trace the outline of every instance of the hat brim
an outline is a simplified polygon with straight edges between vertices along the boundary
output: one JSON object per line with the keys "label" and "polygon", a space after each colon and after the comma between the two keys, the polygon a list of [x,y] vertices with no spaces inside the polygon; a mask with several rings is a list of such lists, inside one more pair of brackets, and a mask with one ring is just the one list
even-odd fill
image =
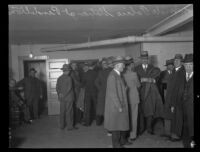
{"label": "hat brim", "polygon": [[163,66],[173,65],[173,63],[168,63],[170,64],[166,64]]}
{"label": "hat brim", "polygon": [[183,61],[183,63],[192,63],[194,61],[192,60],[185,60],[187,61]]}
{"label": "hat brim", "polygon": [[148,59],[150,57],[148,56],[140,56],[141,59]]}
{"label": "hat brim", "polygon": [[61,68],[62,71],[70,71],[72,69],[68,68]]}
{"label": "hat brim", "polygon": [[126,63],[125,60],[121,60],[117,61],[114,61],[111,63],[115,65],[119,63],[124,63],[125,64]]}
{"label": "hat brim", "polygon": [[37,72],[36,70],[30,70],[30,72],[33,71],[34,73],[38,73]]}

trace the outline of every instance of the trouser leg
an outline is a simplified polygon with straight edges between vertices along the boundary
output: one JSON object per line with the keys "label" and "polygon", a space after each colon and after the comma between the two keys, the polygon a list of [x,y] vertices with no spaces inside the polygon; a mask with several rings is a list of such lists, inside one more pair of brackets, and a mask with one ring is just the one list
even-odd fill
{"label": "trouser leg", "polygon": [[138,104],[134,104],[136,105],[131,105],[131,114],[132,112],[131,119],[131,125],[132,127],[131,126],[130,138],[134,139],[135,137],[136,139],[137,133],[137,124],[138,110]]}
{"label": "trouser leg", "polygon": [[146,116],[146,124],[147,128],[146,126],[147,131],[152,132],[152,116],[148,116],[147,118]]}
{"label": "trouser leg", "polygon": [[174,108],[176,109],[175,110],[171,124],[171,131],[173,135],[176,139],[176,137],[181,137],[182,133],[183,121],[183,112],[181,108],[183,108],[178,106]]}
{"label": "trouser leg", "polygon": [[165,119],[164,122],[164,127],[165,133],[166,135],[170,135],[171,133],[171,120]]}
{"label": "trouser leg", "polygon": [[39,115],[38,110],[38,105],[39,99],[34,99],[33,102],[33,109],[34,119],[38,119],[38,113]]}
{"label": "trouser leg", "polygon": [[65,126],[65,111],[66,109],[65,106],[66,108],[65,104],[67,104],[63,101],[60,101],[60,127],[62,130]]}
{"label": "trouser leg", "polygon": [[90,125],[91,123],[91,95],[88,93],[86,93],[85,98],[85,105],[84,116],[84,120],[86,124],[86,125]]}
{"label": "trouser leg", "polygon": [[91,118],[92,120],[96,120],[97,116],[96,118],[96,109],[97,103],[96,94],[94,93],[93,92],[91,96],[92,100],[91,110],[92,114],[91,112]]}
{"label": "trouser leg", "polygon": [[33,107],[33,103],[32,99],[27,99],[27,106],[29,110],[30,114],[30,119],[34,119]]}
{"label": "trouser leg", "polygon": [[144,116],[141,108],[142,108],[140,104],[138,106],[138,124],[139,124],[137,128],[138,128],[138,134],[142,134],[145,129],[145,117]]}
{"label": "trouser leg", "polygon": [[113,148],[120,148],[121,147],[120,140],[120,131],[111,131],[112,135],[112,142]]}
{"label": "trouser leg", "polygon": [[120,144],[122,145],[126,144],[128,140],[126,139],[128,139],[128,135],[129,131],[120,131]]}
{"label": "trouser leg", "polygon": [[74,120],[73,117],[73,101],[66,101],[65,100],[66,104],[65,107],[66,105],[66,109],[65,113],[66,115],[65,116],[68,130],[69,129],[73,128],[74,125],[73,124],[74,121],[72,120]]}
{"label": "trouser leg", "polygon": [[29,108],[26,106],[24,106],[23,109],[24,119],[25,121],[29,121],[30,119],[30,115]]}

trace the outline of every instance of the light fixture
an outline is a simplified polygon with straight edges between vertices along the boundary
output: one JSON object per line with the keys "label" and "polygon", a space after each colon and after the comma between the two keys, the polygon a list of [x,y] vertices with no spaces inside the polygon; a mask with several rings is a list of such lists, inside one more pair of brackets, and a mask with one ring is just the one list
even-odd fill
{"label": "light fixture", "polygon": [[29,54],[29,58],[33,58],[34,55],[33,55],[31,47],[31,43],[28,48],[30,53]]}
{"label": "light fixture", "polygon": [[32,51],[29,55],[29,58],[33,58],[33,54]]}

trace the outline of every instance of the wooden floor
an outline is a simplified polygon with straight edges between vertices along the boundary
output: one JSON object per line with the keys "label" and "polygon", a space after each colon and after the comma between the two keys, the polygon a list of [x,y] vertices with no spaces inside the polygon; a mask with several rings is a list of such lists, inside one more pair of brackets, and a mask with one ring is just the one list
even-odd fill
{"label": "wooden floor", "polygon": [[[111,143],[111,137],[107,136],[107,133],[103,126],[97,126],[94,122],[91,127],[87,127],[80,125],[76,126],[80,128],[74,131],[60,130],[58,126],[59,120],[59,116],[51,116],[43,115],[41,118],[35,121],[31,125],[25,124],[21,125],[20,127],[16,128],[12,134],[13,136],[13,141],[12,143],[13,147],[22,148],[112,148]],[[126,148],[183,148],[182,142],[173,142],[167,141],[159,136],[163,129],[161,123],[157,123],[156,127],[155,127],[157,135],[151,135],[144,133],[143,135],[139,136],[137,140],[131,145]]]}

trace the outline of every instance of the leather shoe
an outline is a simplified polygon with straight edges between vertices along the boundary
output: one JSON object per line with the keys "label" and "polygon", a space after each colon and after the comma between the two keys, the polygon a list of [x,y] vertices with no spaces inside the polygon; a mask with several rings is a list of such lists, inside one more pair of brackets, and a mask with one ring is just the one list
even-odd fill
{"label": "leather shoe", "polygon": [[136,138],[130,138],[129,141],[132,142],[136,140]]}
{"label": "leather shoe", "polygon": [[148,134],[154,135],[154,132],[152,131],[147,131]]}

